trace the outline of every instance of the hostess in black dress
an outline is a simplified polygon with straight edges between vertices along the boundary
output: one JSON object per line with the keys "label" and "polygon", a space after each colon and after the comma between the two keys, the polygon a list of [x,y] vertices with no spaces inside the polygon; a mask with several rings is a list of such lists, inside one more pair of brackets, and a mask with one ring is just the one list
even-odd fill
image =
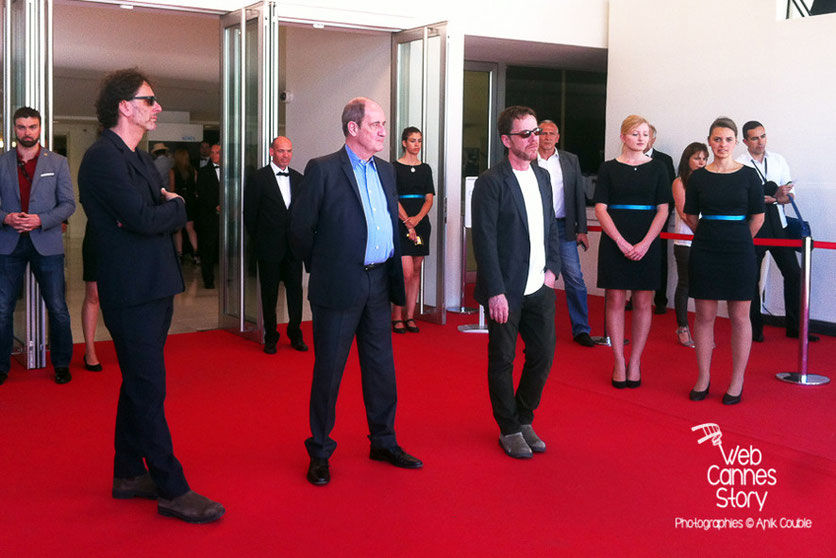
{"label": "hostess in black dress", "polygon": [[[416,215],[423,205],[427,194],[435,195],[431,167],[424,163],[416,166],[406,165],[396,161],[394,165],[396,172],[398,196],[398,201],[409,216]],[[407,230],[404,224],[399,220],[399,231],[402,256],[425,256],[429,254],[431,227],[428,214],[415,226],[416,234],[422,238],[422,245],[416,245],[407,238]]]}
{"label": "hostess in black dress", "polygon": [[751,300],[753,288],[757,281],[757,274],[755,252],[748,221],[751,215],[764,213],[764,196],[761,182],[754,169],[744,166],[738,171],[726,174],[714,173],[704,169],[695,170],[688,183],[684,208],[684,213],[691,215],[701,215],[691,248],[689,264],[689,297],[702,300]]}
{"label": "hostess in black dress", "polygon": [[184,198],[187,216],[187,221],[195,221],[197,200],[196,195],[196,185],[194,172],[187,173],[187,178],[183,178],[177,168],[174,168],[175,188],[174,192]]}
{"label": "hostess in black dress", "polygon": [[[594,202],[608,205],[607,211],[618,231],[629,243],[636,244],[645,237],[657,212],[657,205],[671,202],[671,186],[668,182],[667,172],[662,164],[655,160],[637,166],[625,164],[613,159],[602,164],[599,170]],[[606,289],[655,291],[659,289],[661,281],[661,248],[659,238],[655,238],[642,260],[635,261],[628,259],[609,236],[602,232],[599,246],[597,287]]]}

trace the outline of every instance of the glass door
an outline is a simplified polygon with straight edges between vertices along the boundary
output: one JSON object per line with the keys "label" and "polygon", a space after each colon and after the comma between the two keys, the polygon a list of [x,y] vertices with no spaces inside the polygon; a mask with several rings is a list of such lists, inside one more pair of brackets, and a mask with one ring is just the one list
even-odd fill
{"label": "glass door", "polygon": [[442,23],[393,34],[392,48],[392,74],[391,161],[397,160],[401,152],[400,134],[403,129],[409,126],[416,126],[423,131],[422,160],[432,168],[435,185],[434,204],[428,215],[432,228],[429,256],[425,257],[421,277],[421,284],[416,315],[422,319],[442,324],[446,322],[446,311],[444,301],[444,268],[446,245],[446,230],[445,111],[447,25]]}
{"label": "glass door", "polygon": [[227,14],[221,18],[222,72],[221,78],[222,98],[221,160],[220,293],[219,306],[220,326],[260,341],[263,328],[260,313],[258,285],[253,247],[244,231],[243,214],[243,192],[247,179],[259,168],[267,164],[269,144],[279,131],[279,29],[276,2],[267,1]]}
{"label": "glass door", "polygon": [[[2,96],[3,100],[2,117],[2,151],[15,147],[12,117],[15,110],[22,106],[29,106],[40,111],[42,117],[41,128],[41,142],[48,148],[52,148],[52,0],[5,0],[2,15]],[[45,367],[48,342],[46,310],[34,277],[27,267],[21,293],[17,301],[14,317],[14,344],[13,355],[28,369]]]}

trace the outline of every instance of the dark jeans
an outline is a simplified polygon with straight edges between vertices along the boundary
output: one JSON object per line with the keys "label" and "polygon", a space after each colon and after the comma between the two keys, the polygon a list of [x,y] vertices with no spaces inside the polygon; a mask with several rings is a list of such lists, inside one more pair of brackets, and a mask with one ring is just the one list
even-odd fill
{"label": "dark jeans", "polygon": [[674,298],[677,325],[680,327],[688,327],[688,319],[687,315],[688,307],[688,266],[690,251],[690,247],[682,245],[674,245],[673,249],[676,262],[678,278]]}
{"label": "dark jeans", "polygon": [[[523,298],[522,308],[510,311],[508,320],[504,325],[488,319],[489,340],[488,345],[488,385],[493,414],[503,436],[521,431],[521,425],[531,424],[553,361],[556,341],[554,320],[555,306],[555,295],[553,289],[543,286],[540,290]],[[524,342],[524,361],[520,381],[515,393],[513,375],[516,346],[518,334]]]}
{"label": "dark jeans", "polygon": [[130,307],[113,309],[102,307],[103,318],[113,340],[122,376],[116,417],[114,471],[114,478],[130,478],[144,474],[147,468],[162,497],[172,499],[186,493],[189,489],[181,465],[174,455],[171,438],[164,411],[164,402],[166,395],[166,379],[164,348],[173,312],[173,297],[167,297]]}
{"label": "dark jeans", "polygon": [[0,353],[0,372],[8,372],[10,368],[10,357],[13,347],[13,319],[17,298],[21,288],[27,262],[37,281],[48,312],[50,348],[50,356],[53,367],[68,367],[72,357],[72,335],[70,323],[70,317],[65,298],[64,254],[45,256],[39,254],[28,235],[22,235],[15,249],[10,255],[0,255]]}
{"label": "dark jeans", "polygon": [[799,327],[800,297],[800,268],[794,249],[786,247],[770,247],[756,246],[758,280],[754,287],[754,293],[750,307],[750,318],[752,325],[753,336],[763,335],[763,322],[761,310],[760,290],[759,286],[761,266],[767,250],[770,252],[784,279],[785,326],[787,333],[797,334]]}

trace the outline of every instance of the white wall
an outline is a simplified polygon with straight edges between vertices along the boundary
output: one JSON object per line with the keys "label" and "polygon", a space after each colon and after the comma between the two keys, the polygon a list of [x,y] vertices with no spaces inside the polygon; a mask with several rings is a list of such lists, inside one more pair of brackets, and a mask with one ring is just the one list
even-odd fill
{"label": "white wall", "polygon": [[[836,67],[832,60],[832,40],[836,31],[836,14],[788,21],[777,21],[775,3],[761,0],[701,0],[698,9],[679,9],[673,15],[669,0],[610,0],[606,158],[613,158],[619,151],[618,130],[623,117],[634,112],[650,119],[659,130],[658,148],[670,154],[677,163],[684,146],[693,141],[705,141],[711,121],[720,114],[731,117],[740,125],[753,118],[765,124],[771,149],[786,156],[795,178],[797,199],[818,240],[836,240],[836,221],[830,217],[836,204],[836,157],[824,150],[822,133],[829,133],[836,125],[832,93],[836,87]],[[836,297],[830,296],[830,280],[836,273],[836,256],[832,251],[816,250],[814,254],[811,318],[836,323]],[[781,275],[775,268],[767,275],[768,311],[783,315]]]}
{"label": "white wall", "polygon": [[[286,106],[286,133],[293,143],[294,155],[292,166],[302,172],[309,159],[334,152],[344,143],[340,119],[343,107],[352,97],[363,96],[371,98],[382,106],[386,114],[390,116],[390,35],[335,31],[296,27],[283,27],[286,37],[286,88],[294,93],[293,101]],[[387,143],[380,155],[388,160],[389,146],[387,137]]]}

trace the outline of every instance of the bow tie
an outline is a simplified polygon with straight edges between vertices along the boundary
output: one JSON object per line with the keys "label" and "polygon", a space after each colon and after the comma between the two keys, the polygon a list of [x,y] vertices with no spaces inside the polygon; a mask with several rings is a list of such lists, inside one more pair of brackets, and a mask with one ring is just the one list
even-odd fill
{"label": "bow tie", "polygon": [[278,176],[289,176],[289,171],[279,171],[275,174]]}
{"label": "bow tie", "polygon": [[219,169],[220,167],[220,166],[216,164],[212,166],[216,169]]}

